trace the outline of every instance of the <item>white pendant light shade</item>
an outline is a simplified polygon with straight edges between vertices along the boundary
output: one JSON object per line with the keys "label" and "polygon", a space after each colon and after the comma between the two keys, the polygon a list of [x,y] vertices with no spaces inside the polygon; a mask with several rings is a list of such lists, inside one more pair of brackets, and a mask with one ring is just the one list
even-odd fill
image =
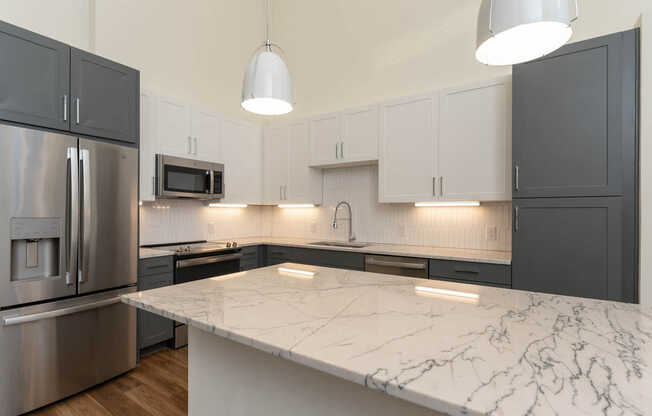
{"label": "white pendant light shade", "polygon": [[573,32],[571,23],[577,19],[578,7],[577,0],[483,0],[478,18],[476,59],[482,63],[489,65],[513,65],[537,59],[556,50],[568,42]]}
{"label": "white pendant light shade", "polygon": [[287,66],[281,57],[271,49],[271,45],[264,45],[254,55],[246,71],[243,83],[241,106],[246,110],[255,114],[268,115],[281,115],[293,111],[293,98],[291,77]]}

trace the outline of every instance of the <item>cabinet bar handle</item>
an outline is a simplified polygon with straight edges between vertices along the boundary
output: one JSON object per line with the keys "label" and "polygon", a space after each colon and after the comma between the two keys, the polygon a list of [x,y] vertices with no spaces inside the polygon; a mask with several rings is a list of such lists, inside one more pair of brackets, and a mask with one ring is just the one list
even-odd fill
{"label": "cabinet bar handle", "polygon": [[76,98],[76,124],[80,124],[80,99],[78,98]]}
{"label": "cabinet bar handle", "polygon": [[196,136],[194,139],[194,154],[197,155],[198,149],[198,139]]}
{"label": "cabinet bar handle", "polygon": [[335,156],[336,154],[336,159],[339,159],[339,143],[336,143],[336,149]]}
{"label": "cabinet bar handle", "polygon": [[440,183],[440,197],[443,197],[444,192],[443,191],[444,182],[444,178],[442,175],[439,179]]}
{"label": "cabinet bar handle", "polygon": [[192,137],[190,136],[187,137],[188,145],[188,149],[187,153],[190,154],[192,154]]}
{"label": "cabinet bar handle", "polygon": [[64,94],[63,99],[63,120],[64,122],[68,121],[68,95],[66,94]]}
{"label": "cabinet bar handle", "polygon": [[515,169],[514,177],[515,175],[515,181],[514,186],[516,191],[519,191],[519,178],[520,170],[518,165],[515,165],[514,171]]}
{"label": "cabinet bar handle", "polygon": [[437,177],[433,177],[432,180],[432,194],[435,198],[437,196],[436,187]]}
{"label": "cabinet bar handle", "polygon": [[519,212],[519,208],[517,205],[514,209],[514,229],[515,231],[519,231]]}
{"label": "cabinet bar handle", "polygon": [[340,142],[340,156],[343,160],[344,156],[344,150],[343,152],[344,146],[344,142]]}

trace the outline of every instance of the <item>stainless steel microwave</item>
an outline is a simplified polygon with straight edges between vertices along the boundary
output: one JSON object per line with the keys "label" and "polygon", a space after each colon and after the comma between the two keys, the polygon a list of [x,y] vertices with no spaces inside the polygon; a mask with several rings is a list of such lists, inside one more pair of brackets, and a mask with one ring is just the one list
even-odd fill
{"label": "stainless steel microwave", "polygon": [[181,198],[190,198],[208,200],[224,198],[224,164],[215,163],[158,154],[156,158],[156,197],[160,199]]}

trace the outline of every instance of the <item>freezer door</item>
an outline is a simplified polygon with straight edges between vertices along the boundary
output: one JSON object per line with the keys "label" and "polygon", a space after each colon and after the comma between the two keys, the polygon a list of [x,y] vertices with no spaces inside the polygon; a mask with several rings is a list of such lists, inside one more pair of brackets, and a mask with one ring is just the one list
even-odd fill
{"label": "freezer door", "polygon": [[78,138],[59,134],[5,125],[0,125],[0,307],[5,307],[74,295],[77,265],[78,188],[76,184],[78,171],[77,154]]}
{"label": "freezer door", "polygon": [[137,279],[138,245],[138,150],[134,148],[85,139],[79,139],[80,163],[80,209],[81,213],[80,234],[80,246],[78,284],[79,293],[89,293],[105,289],[114,288],[136,283]]}
{"label": "freezer door", "polygon": [[0,312],[0,403],[0,415],[18,415],[71,395],[123,373],[135,367],[136,361],[136,309],[120,303],[119,295],[136,291],[131,288],[80,297],[60,302],[55,302]]}

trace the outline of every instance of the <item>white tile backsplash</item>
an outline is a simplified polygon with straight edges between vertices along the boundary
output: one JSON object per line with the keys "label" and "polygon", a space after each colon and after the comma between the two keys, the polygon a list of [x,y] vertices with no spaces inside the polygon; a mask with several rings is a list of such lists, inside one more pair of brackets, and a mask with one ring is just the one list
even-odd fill
{"label": "white tile backsplash", "polygon": [[[485,203],[478,207],[430,208],[416,208],[411,204],[378,204],[377,166],[359,167],[324,170],[324,203],[320,207],[305,209],[280,209],[276,207],[251,206],[245,209],[208,208],[199,201],[174,200],[144,204],[141,208],[141,244],[150,244],[207,239],[218,239],[257,236],[290,237],[315,239],[344,240],[347,235],[347,221],[339,220],[337,230],[332,229],[331,224],[335,206],[340,201],[345,200],[352,204],[353,212],[353,229],[358,241],[506,251],[511,250],[511,202]],[[491,227],[496,229],[495,240],[487,238]],[[348,214],[342,207],[339,218],[347,218]]]}

